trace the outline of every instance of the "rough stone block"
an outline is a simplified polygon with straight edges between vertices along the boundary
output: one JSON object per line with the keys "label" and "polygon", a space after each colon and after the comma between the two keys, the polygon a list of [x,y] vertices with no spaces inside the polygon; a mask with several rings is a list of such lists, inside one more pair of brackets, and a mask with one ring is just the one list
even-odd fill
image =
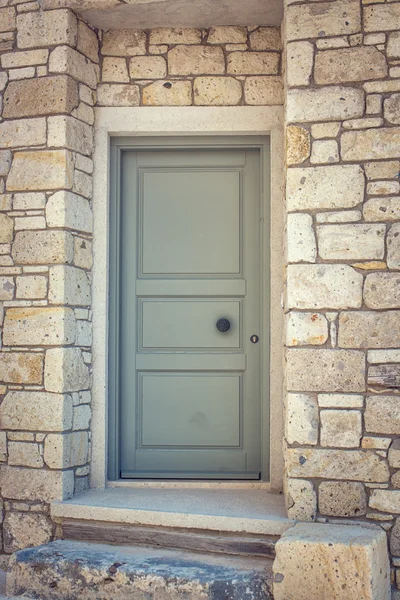
{"label": "rough stone block", "polygon": [[90,374],[87,366],[84,362],[80,348],[54,348],[46,351],[44,378],[46,390],[59,393],[79,391],[90,388]]}
{"label": "rough stone block", "polygon": [[350,208],[356,206],[363,201],[365,184],[362,169],[357,165],[332,165],[309,168],[290,168],[287,173],[287,202],[289,211],[323,208],[329,209],[338,208]]}
{"label": "rough stone block", "polygon": [[289,308],[308,309],[314,310],[324,308],[359,308],[362,303],[362,289],[363,277],[348,265],[329,264],[317,264],[315,265],[289,265],[287,269],[287,304]]}
{"label": "rough stone block", "polygon": [[[0,277],[0,300],[10,300],[13,298],[15,286],[14,287],[14,282],[13,278],[9,277]],[[1,220],[0,222],[0,228],[1,226]]]}
{"label": "rough stone block", "polygon": [[[38,118],[36,119],[22,119],[0,122],[0,133],[1,143],[4,148],[15,148],[25,146],[46,145],[46,122],[45,118]],[[11,163],[11,158],[8,166],[9,167]]]}
{"label": "rough stone block", "polygon": [[44,459],[47,466],[53,469],[63,469],[83,465],[88,461],[88,450],[89,446],[88,433],[85,431],[62,434],[48,434],[45,440],[44,453]]}
{"label": "rough stone block", "polygon": [[336,137],[339,131],[340,127],[340,123],[335,122],[331,123],[320,123],[312,125],[311,128],[312,137],[317,140],[325,138],[332,138]]}
{"label": "rough stone block", "polygon": [[7,309],[3,328],[3,344],[7,346],[26,346],[70,344],[75,342],[75,319],[73,310],[69,308],[59,307],[25,307],[23,308],[11,308]]}
{"label": "rough stone block", "polygon": [[314,46],[310,43],[306,41],[301,42],[292,42],[287,45],[287,67],[286,71],[287,83],[289,87],[300,86],[307,86],[310,82],[314,59]]}
{"label": "rough stone block", "polygon": [[287,450],[287,459],[286,464],[288,475],[297,478],[314,478],[342,480],[351,480],[365,482],[384,483],[389,481],[390,474],[387,461],[373,451],[363,450],[326,449],[306,448],[296,448]]}
{"label": "rough stone block", "polygon": [[53,11],[42,11],[19,14],[17,18],[17,42],[19,48],[28,48],[52,46],[63,44],[74,46],[77,40],[77,21],[75,15],[69,10],[62,10]]}
{"label": "rough stone block", "polygon": [[367,311],[350,311],[348,312],[342,312],[339,316],[339,328],[338,343],[341,348],[397,348],[400,344],[400,311],[389,311],[385,312]]}
{"label": "rough stone block", "polygon": [[99,62],[98,47],[98,39],[96,33],[87,26],[84,22],[79,20],[78,23],[78,29],[77,50],[94,62]]}
{"label": "rough stone block", "polygon": [[10,6],[11,7],[5,7],[0,9],[0,32],[6,32],[14,30],[16,26],[15,8]]}
{"label": "rough stone block", "polygon": [[310,140],[310,135],[309,131],[302,127],[296,126],[288,126],[286,129],[286,158],[288,166],[303,163],[310,155],[310,149],[311,145]]}
{"label": "rough stone block", "polygon": [[93,89],[96,88],[99,77],[99,66],[78,52],[68,46],[59,46],[51,52],[49,60],[49,72],[56,73],[65,73],[73,77]]}
{"label": "rough stone block", "polygon": [[372,350],[368,351],[368,362],[373,364],[386,363],[395,363],[400,362],[400,349],[395,349],[393,350]]}
{"label": "rough stone block", "polygon": [[5,90],[3,100],[4,105],[3,116],[9,119],[71,112],[79,103],[77,83],[71,77],[65,76],[52,76],[10,82]]}
{"label": "rough stone block", "polygon": [[400,223],[394,223],[390,228],[387,237],[387,264],[390,269],[400,269]]}
{"label": "rough stone block", "polygon": [[48,227],[61,227],[91,233],[93,228],[93,217],[90,205],[86,199],[67,191],[59,191],[49,197],[46,207],[46,218]]}
{"label": "rough stone block", "polygon": [[348,131],[343,133],[341,140],[341,152],[343,160],[356,161],[360,161],[374,159],[397,158],[400,153],[400,128],[393,127],[389,128],[371,129],[356,131]]}
{"label": "rough stone block", "polygon": [[73,261],[73,237],[69,232],[58,230],[47,230],[43,231],[23,231],[16,234],[12,249],[12,257],[16,263],[32,265],[39,264],[46,264],[69,263]]}
{"label": "rough stone block", "polygon": [[328,323],[324,315],[315,313],[296,312],[292,312],[287,316],[286,333],[286,342],[287,346],[322,345],[327,341],[328,335]]}
{"label": "rough stone block", "polygon": [[165,44],[170,45],[183,44],[188,45],[201,43],[201,31],[194,28],[184,28],[178,27],[174,28],[164,27],[158,27],[150,30],[150,44]]}
{"label": "rough stone block", "polygon": [[306,394],[298,394],[288,393],[287,398],[286,437],[287,443],[294,444],[316,445],[318,442],[318,426],[319,422],[318,415],[318,406],[315,396]]}
{"label": "rough stone block", "polygon": [[50,519],[45,515],[22,512],[11,512],[6,514],[3,526],[4,549],[8,553],[12,553],[24,548],[46,544],[52,539],[54,526]]}
{"label": "rough stone block", "polygon": [[87,404],[83,404],[74,407],[73,414],[73,430],[88,430],[90,425],[91,415],[92,415],[90,406]]}
{"label": "rough stone block", "polygon": [[209,33],[207,42],[210,44],[234,44],[238,43],[241,44],[247,42],[247,27],[231,26],[219,26],[217,27],[212,27]]}
{"label": "rough stone block", "polygon": [[129,64],[129,71],[131,79],[162,79],[166,77],[167,73],[166,61],[164,57],[160,56],[138,56],[130,59]]}
{"label": "rough stone block", "polygon": [[279,105],[283,104],[283,87],[282,78],[279,76],[259,76],[255,77],[247,77],[244,84],[245,98],[245,102],[250,105],[264,105],[268,106],[273,105]]}
{"label": "rough stone block", "polygon": [[139,106],[140,99],[139,92],[139,87],[135,85],[102,84],[97,89],[97,104],[100,106]]}
{"label": "rough stone block", "polygon": [[91,300],[90,285],[86,272],[73,266],[57,265],[49,268],[49,294],[48,296],[50,304],[58,304],[74,306],[83,306],[90,305]]}
{"label": "rough stone block", "polygon": [[40,451],[40,447],[38,444],[21,442],[14,442],[10,441],[8,444],[8,464],[11,466],[23,466],[35,468],[43,468],[44,462]]}
{"label": "rough stone block", "polygon": [[54,500],[64,500],[73,496],[74,476],[73,471],[57,471],[3,466],[1,469],[1,492],[3,497],[11,499],[50,502]]}
{"label": "rough stone block", "polygon": [[[10,150],[0,150],[0,176],[5,176],[8,174],[11,164],[12,155]],[[5,143],[3,143],[3,139],[1,124],[0,127],[0,134],[2,141],[2,145],[5,146]]]}
{"label": "rough stone block", "polygon": [[39,275],[24,275],[16,278],[16,287],[17,285],[16,297],[19,299],[42,299],[46,297],[47,293],[47,277]]}
{"label": "rough stone block", "polygon": [[400,400],[398,396],[371,396],[367,398],[365,416],[364,414],[366,431],[373,433],[380,433],[388,435],[395,434],[400,434]]}
{"label": "rough stone block", "polygon": [[72,398],[68,395],[64,395],[33,391],[9,391],[5,397],[0,407],[0,420],[2,428],[10,430],[47,431],[62,431],[70,429],[72,425]]}
{"label": "rough stone block", "polygon": [[126,59],[125,58],[109,57],[104,57],[102,65],[102,76],[101,78],[103,82],[115,82],[126,83],[130,81],[129,77]]}
{"label": "rough stone block", "polygon": [[236,105],[240,102],[242,95],[242,87],[239,81],[232,77],[197,77],[194,81],[194,103],[197,105],[210,105],[223,106]]}
{"label": "rough stone block", "polygon": [[43,355],[38,353],[18,352],[9,352],[3,353],[0,363],[0,379],[3,383],[20,384],[41,384],[43,379]]}
{"label": "rough stone block", "polygon": [[168,66],[170,75],[190,75],[223,74],[225,71],[225,63],[223,53],[221,47],[209,47],[198,45],[191,46],[177,46],[168,52]]}
{"label": "rough stone block", "polygon": [[333,3],[323,2],[287,6],[286,25],[287,40],[310,38],[320,38],[326,36],[337,36],[360,32],[361,26],[360,4],[358,0],[337,0]]}
{"label": "rough stone block", "polygon": [[394,33],[390,33],[388,40],[386,52],[388,57],[397,59],[400,58],[400,32],[392,32]]}
{"label": "rough stone block", "polygon": [[310,481],[298,479],[288,479],[287,483],[286,496],[288,515],[289,518],[303,521],[313,521],[315,518],[317,510],[317,505],[316,494],[313,485]]}
{"label": "rough stone block", "polygon": [[318,248],[321,258],[329,260],[343,259],[344,260],[364,260],[383,259],[385,251],[384,247],[386,228],[383,224],[341,224],[337,225],[321,225],[317,227]]}
{"label": "rough stone block", "polygon": [[0,243],[4,244],[5,243],[9,243],[13,240],[14,222],[11,218],[4,214],[0,214]]}
{"label": "rough stone block", "polygon": [[34,192],[30,193],[19,193],[13,194],[13,210],[26,210],[41,209],[45,207],[46,197],[44,193],[37,193]]}
{"label": "rough stone block", "polygon": [[3,68],[6,69],[29,66],[34,65],[41,65],[46,64],[48,57],[49,51],[46,49],[42,49],[38,50],[35,50],[19,52],[13,52],[1,55],[1,63]]}
{"label": "rough stone block", "polygon": [[400,124],[400,94],[394,94],[388,98],[384,100],[384,114],[385,118],[389,123],[396,124]]}
{"label": "rough stone block", "polygon": [[365,357],[363,352],[347,350],[315,349],[303,349],[289,348],[287,352],[287,386],[288,390],[310,392],[314,391],[339,392],[363,392],[365,388]]}
{"label": "rough stone block", "polygon": [[[101,49],[101,53],[104,55],[113,56],[129,56],[142,55],[146,54],[146,36],[145,31],[132,29],[121,30],[117,29],[111,29],[111,30],[104,32]],[[150,35],[152,35],[154,30],[152,30]]]}
{"label": "rough stone block", "polygon": [[326,87],[303,89],[289,90],[287,96],[287,118],[288,122],[312,122],[320,120],[325,120],[334,121],[346,119],[362,117],[364,112],[364,94],[361,90],[354,88],[342,86],[328,86]]}
{"label": "rough stone block", "polygon": [[312,218],[310,215],[303,213],[290,213],[287,217],[287,257],[289,262],[315,262],[317,251]]}
{"label": "rough stone block", "polygon": [[93,128],[89,125],[81,121],[70,116],[57,116],[49,117],[47,121],[48,125],[48,147],[64,147],[73,150],[82,154],[90,156],[93,151]]}
{"label": "rough stone block", "polygon": [[40,150],[36,151],[23,151],[15,153],[10,172],[7,181],[7,191],[50,190],[60,188],[71,188],[73,180],[73,158],[71,152],[64,150]]}
{"label": "rough stone block", "polygon": [[318,500],[319,510],[321,514],[329,516],[344,517],[359,517],[365,515],[367,506],[366,496],[364,487],[361,483],[349,482],[336,482],[322,482],[319,487],[318,492]]}
{"label": "rough stone block", "polygon": [[390,564],[387,549],[386,534],[382,530],[368,529],[356,525],[349,526],[318,524],[298,524],[285,532],[276,545],[276,558],[273,566],[274,574],[274,600],[304,600],[322,598],[328,594],[332,600],[347,600],[358,598],[365,600],[390,600]]}
{"label": "rough stone block", "polygon": [[400,308],[400,274],[396,273],[372,273],[367,275],[364,287],[364,301],[368,308],[375,309],[379,309]]}
{"label": "rough stone block", "polygon": [[353,395],[343,394],[318,394],[318,403],[321,408],[363,408],[363,404],[364,398],[362,395],[358,395],[352,394]]}
{"label": "rough stone block", "polygon": [[355,81],[362,81],[373,79],[385,78],[387,75],[387,65],[385,55],[374,47],[359,47],[323,51],[316,54],[314,72],[315,80],[317,84],[334,84]]}
{"label": "rough stone block", "polygon": [[192,103],[191,81],[157,81],[143,88],[143,105],[148,106],[178,106],[191,105]]}
{"label": "rough stone block", "polygon": [[389,464],[391,468],[394,468],[399,469],[400,467],[400,438],[394,439],[389,449],[388,456]]}
{"label": "rough stone block", "polygon": [[250,35],[250,46],[252,50],[280,50],[282,46],[281,36],[281,32],[279,27],[260,27],[254,31]]}
{"label": "rough stone block", "polygon": [[320,141],[314,141],[312,147],[312,152],[310,161],[312,164],[335,163],[339,162],[339,156],[338,145],[336,140],[322,140]]}
{"label": "rough stone block", "polygon": [[362,215],[361,210],[347,210],[345,211],[333,211],[318,213],[316,215],[316,223],[331,223],[350,222],[361,221]]}
{"label": "rough stone block", "polygon": [[271,52],[254,52],[250,53],[242,52],[233,52],[228,54],[227,68],[227,72],[234,75],[273,75],[278,73],[279,65],[279,54]]}
{"label": "rough stone block", "polygon": [[363,216],[366,221],[391,221],[400,220],[400,196],[396,196],[392,197],[373,198],[364,203],[363,208]]}
{"label": "rough stone block", "polygon": [[74,237],[74,262],[75,266],[80,267],[86,269],[91,269],[93,263],[92,248],[92,244],[89,240],[75,236]]}
{"label": "rough stone block", "polygon": [[328,447],[342,447],[346,448],[359,447],[362,434],[362,420],[360,411],[350,410],[322,410],[320,414],[321,424],[321,446]]}
{"label": "rough stone block", "polygon": [[367,183],[367,194],[372,195],[381,195],[398,194],[400,190],[400,183],[397,181],[376,181]]}
{"label": "rough stone block", "polygon": [[400,29],[400,5],[396,2],[391,4],[382,4],[364,7],[364,27],[365,31],[388,31]]}
{"label": "rough stone block", "polygon": [[398,517],[395,522],[395,524],[391,532],[390,539],[390,552],[395,556],[400,556],[400,520]]}
{"label": "rough stone block", "polygon": [[373,509],[388,513],[400,513],[400,491],[396,490],[383,490],[377,489],[373,490],[370,498],[369,505]]}

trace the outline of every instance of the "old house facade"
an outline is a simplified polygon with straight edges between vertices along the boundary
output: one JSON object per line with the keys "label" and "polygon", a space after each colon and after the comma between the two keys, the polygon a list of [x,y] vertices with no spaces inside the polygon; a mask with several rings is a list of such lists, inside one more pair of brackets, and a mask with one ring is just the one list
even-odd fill
{"label": "old house facade", "polygon": [[[94,0],[0,0],[0,298],[1,302],[0,413],[2,552],[8,555],[26,547],[48,543],[61,536],[63,520],[139,523],[127,515],[131,494],[158,489],[128,483],[139,480],[182,481],[205,481],[250,495],[261,492],[279,503],[276,516],[272,501],[267,529],[243,530],[279,536],[296,522],[362,525],[382,545],[383,530],[390,546],[392,586],[400,579],[400,73],[400,1],[367,0],[267,0],[248,3]],[[179,519],[172,526],[199,527]],[[109,497],[115,489],[122,509]],[[275,598],[290,597],[276,588]],[[278,502],[283,490],[286,508]]]}

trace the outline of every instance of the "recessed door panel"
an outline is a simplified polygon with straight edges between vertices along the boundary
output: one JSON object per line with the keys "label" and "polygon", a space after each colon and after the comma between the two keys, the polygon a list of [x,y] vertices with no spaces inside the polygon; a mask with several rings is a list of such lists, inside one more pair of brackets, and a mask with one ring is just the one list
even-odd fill
{"label": "recessed door panel", "polygon": [[117,375],[112,393],[116,395],[118,443],[118,476],[125,478],[176,478],[259,479],[261,469],[261,345],[250,341],[253,334],[261,337],[261,265],[260,154],[258,149],[218,149],[193,147],[183,150],[123,150],[120,156],[120,203],[116,218],[118,232],[115,282],[118,298],[116,305],[114,344],[111,350]]}

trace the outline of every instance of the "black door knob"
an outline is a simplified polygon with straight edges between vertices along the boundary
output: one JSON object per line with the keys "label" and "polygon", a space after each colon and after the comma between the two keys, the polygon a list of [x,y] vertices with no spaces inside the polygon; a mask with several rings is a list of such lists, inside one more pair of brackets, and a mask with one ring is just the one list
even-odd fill
{"label": "black door knob", "polygon": [[230,321],[226,318],[219,318],[216,324],[218,331],[223,332],[227,332],[230,328]]}

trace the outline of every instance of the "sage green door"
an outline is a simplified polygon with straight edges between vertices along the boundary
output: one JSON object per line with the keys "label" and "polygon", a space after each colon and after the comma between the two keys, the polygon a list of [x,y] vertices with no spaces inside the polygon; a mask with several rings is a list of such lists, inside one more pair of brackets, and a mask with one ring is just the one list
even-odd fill
{"label": "sage green door", "polygon": [[259,479],[261,468],[261,344],[250,340],[253,335],[261,337],[260,162],[259,149],[173,149],[125,151],[121,155],[121,186],[119,214],[119,255],[115,265],[119,272],[118,341],[118,384],[116,388],[119,410],[120,478],[180,478]]}

